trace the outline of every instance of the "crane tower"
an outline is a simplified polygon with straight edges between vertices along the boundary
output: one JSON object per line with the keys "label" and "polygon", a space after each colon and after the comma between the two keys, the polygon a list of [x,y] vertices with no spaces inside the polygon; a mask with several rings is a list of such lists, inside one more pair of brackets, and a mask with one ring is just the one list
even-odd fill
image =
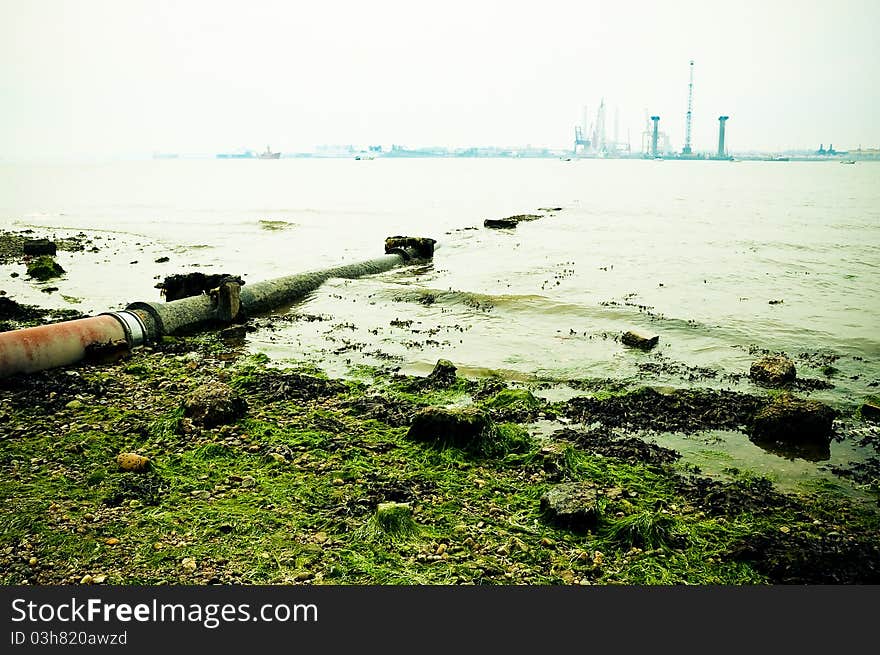
{"label": "crane tower", "polygon": [[694,63],[692,59],[690,62],[690,75],[688,95],[688,103],[686,119],[686,135],[685,144],[681,154],[685,155],[692,155],[691,140],[692,106],[693,90],[693,69]]}

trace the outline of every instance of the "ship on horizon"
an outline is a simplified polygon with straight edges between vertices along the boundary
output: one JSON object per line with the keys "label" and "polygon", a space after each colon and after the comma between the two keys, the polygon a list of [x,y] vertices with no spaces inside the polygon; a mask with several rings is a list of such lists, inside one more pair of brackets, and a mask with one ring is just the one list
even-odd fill
{"label": "ship on horizon", "polygon": [[261,159],[280,159],[282,153],[278,152],[272,152],[268,144],[264,152],[259,153],[258,158]]}

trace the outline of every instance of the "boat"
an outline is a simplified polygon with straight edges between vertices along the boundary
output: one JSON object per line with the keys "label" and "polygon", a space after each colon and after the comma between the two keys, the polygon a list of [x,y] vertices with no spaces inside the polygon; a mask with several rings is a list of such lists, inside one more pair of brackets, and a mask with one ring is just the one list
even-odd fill
{"label": "boat", "polygon": [[269,146],[267,144],[266,151],[258,154],[258,159],[280,159],[282,153],[278,152],[272,152]]}
{"label": "boat", "polygon": [[768,161],[790,161],[790,157],[781,156],[775,155],[777,156],[771,156]]}
{"label": "boat", "polygon": [[854,160],[841,160],[840,163],[843,164],[854,164],[857,162]]}

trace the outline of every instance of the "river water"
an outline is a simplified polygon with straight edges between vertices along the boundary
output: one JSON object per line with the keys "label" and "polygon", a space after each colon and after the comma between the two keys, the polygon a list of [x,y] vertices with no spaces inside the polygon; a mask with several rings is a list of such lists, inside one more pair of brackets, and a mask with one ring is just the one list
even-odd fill
{"label": "river water", "polygon": [[[2,267],[0,287],[18,300],[51,307],[74,307],[88,313],[120,308],[135,300],[158,300],[157,280],[169,274],[196,270],[240,274],[250,282],[381,255],[385,236],[401,234],[436,238],[439,246],[432,265],[396,270],[369,278],[330,281],[290,311],[325,317],[322,321],[286,321],[248,335],[248,347],[278,360],[310,360],[337,375],[360,363],[400,366],[404,371],[425,374],[440,357],[452,360],[463,374],[498,373],[512,379],[616,378],[641,383],[682,386],[699,366],[717,371],[700,385],[756,391],[744,378],[756,350],[782,351],[795,358],[800,376],[833,384],[809,394],[848,412],[880,388],[880,163],[606,160],[496,159],[331,159],[233,160],[184,159],[82,164],[0,164],[0,228],[66,236],[82,230],[95,238],[98,252],[58,253],[69,275],[45,285],[28,281],[20,264]],[[631,350],[614,338],[628,328],[660,334],[659,346],[649,354]],[[483,229],[483,220],[518,214],[544,215],[510,230]],[[854,450],[843,443],[832,450],[845,460]],[[40,293],[48,285],[60,287],[54,294]]]}

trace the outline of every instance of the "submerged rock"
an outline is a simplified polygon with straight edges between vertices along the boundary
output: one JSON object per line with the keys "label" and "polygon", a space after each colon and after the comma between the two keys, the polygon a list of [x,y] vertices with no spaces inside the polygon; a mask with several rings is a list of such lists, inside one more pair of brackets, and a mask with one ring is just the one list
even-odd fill
{"label": "submerged rock", "polygon": [[504,229],[515,228],[519,222],[512,218],[504,218],[500,219],[484,219],[484,227],[492,229]]}
{"label": "submerged rock", "polygon": [[240,395],[227,385],[219,382],[209,382],[195,389],[187,398],[184,405],[184,415],[205,427],[210,427],[233,422],[247,413],[247,402]]}
{"label": "submerged rock", "polygon": [[598,494],[595,488],[588,483],[580,482],[573,482],[555,485],[540,498],[540,507],[545,519],[561,527],[579,531],[586,531],[596,526],[599,519]]}
{"label": "submerged rock", "polygon": [[750,428],[751,436],[758,441],[770,441],[799,443],[804,442],[817,442],[826,444],[830,442],[833,420],[836,415],[836,411],[820,401],[797,398],[785,392],[757,411],[752,420]]}
{"label": "submerged rock", "polygon": [[621,342],[627,346],[634,347],[645,350],[649,350],[656,346],[659,340],[659,335],[649,335],[634,331],[626,331],[621,338]]}
{"label": "submerged rock", "polygon": [[411,439],[428,443],[441,448],[451,446],[472,450],[483,450],[494,440],[495,434],[494,424],[486,413],[474,407],[444,409],[437,407],[429,407],[420,411],[414,416],[407,436]]}
{"label": "submerged rock", "polygon": [[796,368],[793,362],[783,355],[773,355],[760,358],[751,364],[749,376],[754,382],[767,386],[780,386],[788,384],[794,381],[796,377]]}

